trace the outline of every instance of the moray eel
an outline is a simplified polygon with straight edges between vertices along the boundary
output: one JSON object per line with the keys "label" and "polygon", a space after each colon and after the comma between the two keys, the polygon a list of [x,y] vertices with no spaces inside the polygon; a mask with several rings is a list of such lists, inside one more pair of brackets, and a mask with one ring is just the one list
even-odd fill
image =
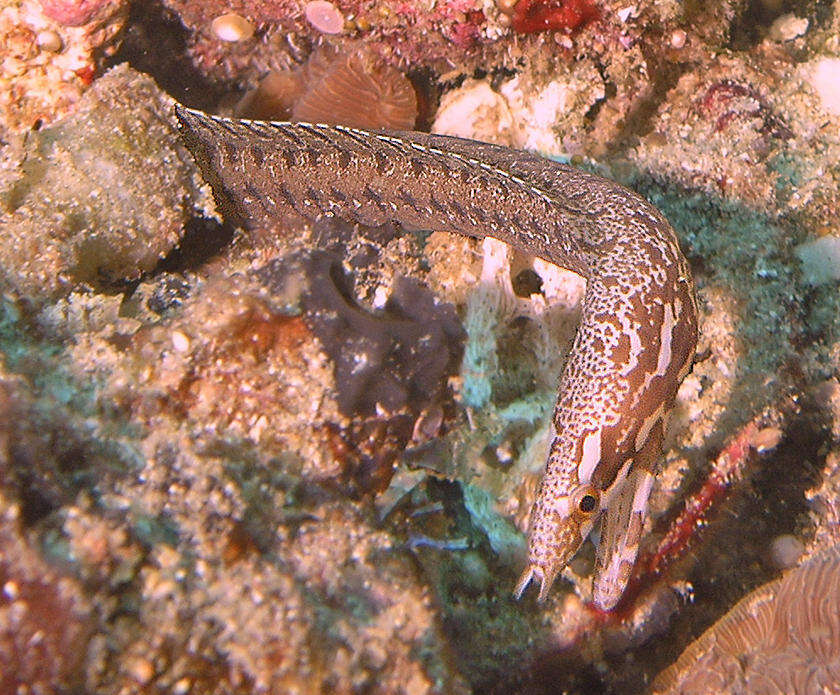
{"label": "moray eel", "polygon": [[628,582],[643,531],[647,502],[658,466],[665,424],[680,383],[692,365],[697,339],[697,315],[691,274],[672,228],[660,212],[642,197],[610,180],[528,153],[464,139],[414,132],[370,132],[354,128],[301,123],[245,121],[212,116],[176,106],[183,138],[224,209],[242,222],[275,221],[294,211],[310,219],[334,215],[367,225],[396,222],[416,228],[454,232],[478,238],[495,237],[520,250],[581,274],[587,281],[580,324],[563,372],[553,421],[554,435],[530,520],[528,563],[513,593],[519,598],[531,582],[538,582],[540,601],[599,520],[601,528],[593,589],[593,602],[604,611],[614,608]]}

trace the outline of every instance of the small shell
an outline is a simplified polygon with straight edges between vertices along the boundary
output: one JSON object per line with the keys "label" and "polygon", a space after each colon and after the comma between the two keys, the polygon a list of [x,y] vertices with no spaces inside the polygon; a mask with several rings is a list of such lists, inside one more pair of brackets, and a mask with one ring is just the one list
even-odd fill
{"label": "small shell", "polygon": [[791,534],[782,534],[773,539],[770,545],[770,557],[774,565],[781,569],[787,569],[795,566],[804,552],[804,544],[800,539]]}
{"label": "small shell", "polygon": [[211,25],[211,30],[218,39],[229,42],[237,42],[249,39],[254,35],[254,27],[249,21],[240,15],[233,13],[227,13],[214,19]]}
{"label": "small shell", "polygon": [[57,53],[62,50],[63,44],[61,38],[55,31],[49,30],[43,30],[38,33],[36,37],[36,43],[39,48],[45,51],[53,53]]}
{"label": "small shell", "polygon": [[190,340],[188,336],[181,331],[176,330],[171,334],[171,338],[174,349],[181,354],[189,352],[190,348]]}
{"label": "small shell", "polygon": [[333,4],[325,0],[314,0],[305,4],[304,13],[306,18],[314,28],[323,33],[328,34],[338,34],[343,30],[345,22],[344,18],[340,10]]}
{"label": "small shell", "polygon": [[670,38],[670,43],[673,49],[681,49],[685,46],[687,39],[687,34],[683,29],[678,29],[673,31]]}

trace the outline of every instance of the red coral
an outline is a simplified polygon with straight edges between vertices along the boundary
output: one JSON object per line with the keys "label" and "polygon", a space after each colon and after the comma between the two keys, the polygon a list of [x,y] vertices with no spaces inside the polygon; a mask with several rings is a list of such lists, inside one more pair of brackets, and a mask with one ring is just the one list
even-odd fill
{"label": "red coral", "polygon": [[533,33],[550,30],[572,32],[599,16],[599,9],[588,0],[520,0],[515,6],[512,21],[513,28],[519,33]]}

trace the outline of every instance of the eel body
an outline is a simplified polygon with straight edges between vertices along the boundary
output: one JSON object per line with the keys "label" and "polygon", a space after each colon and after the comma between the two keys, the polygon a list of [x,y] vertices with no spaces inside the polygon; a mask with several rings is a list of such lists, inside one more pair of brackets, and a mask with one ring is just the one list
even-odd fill
{"label": "eel body", "polygon": [[559,395],[553,417],[554,435],[530,521],[528,564],[514,591],[519,597],[533,580],[539,583],[539,599],[544,599],[555,579],[598,521],[602,520],[593,591],[594,603],[605,611],[614,607],[626,587],[642,535],[648,498],[658,465],[666,419],[680,383],[692,364],[697,338],[697,320],[692,278],[672,228],[659,211],[639,195],[607,179],[527,153],[463,139],[412,132],[370,132],[341,126],[230,120],[176,106],[183,137],[221,203],[242,220],[271,221],[295,211],[310,219],[333,215],[373,226],[393,221],[414,227],[501,239],[522,251],[584,275],[587,281],[581,321],[561,378]]}

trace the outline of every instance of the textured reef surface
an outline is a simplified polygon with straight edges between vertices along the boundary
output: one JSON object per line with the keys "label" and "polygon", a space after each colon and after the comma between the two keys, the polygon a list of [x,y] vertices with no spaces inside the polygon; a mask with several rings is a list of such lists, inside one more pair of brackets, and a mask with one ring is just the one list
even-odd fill
{"label": "textured reef surface", "polygon": [[[611,693],[812,692],[838,679],[838,624],[819,607],[836,604],[840,574],[840,74],[840,0],[681,2],[674,0],[440,0],[428,4],[385,0],[0,0],[0,693]],[[586,543],[543,605],[510,596],[523,560],[528,515],[545,458],[557,380],[576,327],[584,280],[490,239],[482,243],[438,231],[362,226],[333,218],[310,224],[295,216],[245,228],[217,206],[177,133],[173,100],[216,113],[430,130],[530,149],[615,179],[648,197],[673,224],[695,275],[701,320],[698,357],[677,398],[635,577],[617,611],[604,615],[589,606],[594,547]]]}

